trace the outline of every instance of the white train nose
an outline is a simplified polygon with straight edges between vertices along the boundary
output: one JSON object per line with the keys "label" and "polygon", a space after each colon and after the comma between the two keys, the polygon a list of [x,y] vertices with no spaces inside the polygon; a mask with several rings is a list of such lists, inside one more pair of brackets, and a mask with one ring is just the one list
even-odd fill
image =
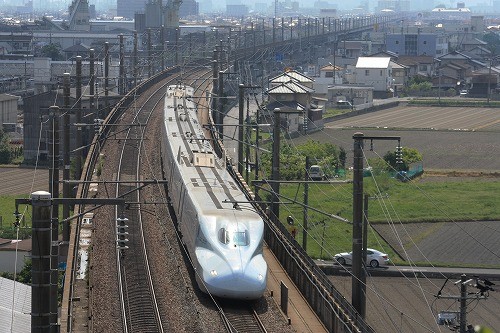
{"label": "white train nose", "polygon": [[218,275],[215,277],[210,274],[210,278],[205,277],[205,284],[208,291],[213,295],[218,297],[227,298],[250,299],[255,299],[261,297],[265,290],[266,286],[266,277],[262,274],[258,273],[253,275],[243,274],[230,274],[223,276]]}

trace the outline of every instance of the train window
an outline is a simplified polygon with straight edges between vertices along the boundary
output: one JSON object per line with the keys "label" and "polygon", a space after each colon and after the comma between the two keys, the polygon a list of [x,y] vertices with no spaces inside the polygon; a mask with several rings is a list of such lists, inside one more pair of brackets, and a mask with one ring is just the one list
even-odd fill
{"label": "train window", "polygon": [[248,231],[244,231],[242,232],[235,232],[233,235],[233,240],[235,244],[235,245],[242,246],[247,246],[249,243],[247,232]]}
{"label": "train window", "polygon": [[225,228],[221,228],[219,231],[219,241],[224,244],[228,244],[230,240],[229,233]]}

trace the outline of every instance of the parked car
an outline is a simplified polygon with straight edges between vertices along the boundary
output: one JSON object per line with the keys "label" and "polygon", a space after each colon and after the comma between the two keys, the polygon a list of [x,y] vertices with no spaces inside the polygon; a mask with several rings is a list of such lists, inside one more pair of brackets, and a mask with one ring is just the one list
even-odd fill
{"label": "parked car", "polygon": [[[373,268],[377,268],[377,267],[386,265],[390,262],[388,255],[377,250],[368,248],[367,251],[367,264]],[[343,266],[352,264],[352,251],[350,252],[345,252],[333,255],[336,262]]]}

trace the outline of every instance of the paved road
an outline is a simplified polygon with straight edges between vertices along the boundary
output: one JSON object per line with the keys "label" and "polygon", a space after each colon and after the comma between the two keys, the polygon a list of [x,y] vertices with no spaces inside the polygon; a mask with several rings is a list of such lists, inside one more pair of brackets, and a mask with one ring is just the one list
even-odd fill
{"label": "paved road", "polygon": [[[367,267],[367,272],[372,276],[400,277],[425,276],[432,278],[445,278],[451,276],[458,278],[461,274],[465,274],[468,276],[479,276],[494,280],[500,280],[500,269],[474,268],[433,267],[429,266],[427,267],[393,266],[374,268]],[[349,266],[342,267],[333,261],[315,260],[315,261],[320,268],[330,275],[343,275],[350,274],[349,272],[351,267]]]}

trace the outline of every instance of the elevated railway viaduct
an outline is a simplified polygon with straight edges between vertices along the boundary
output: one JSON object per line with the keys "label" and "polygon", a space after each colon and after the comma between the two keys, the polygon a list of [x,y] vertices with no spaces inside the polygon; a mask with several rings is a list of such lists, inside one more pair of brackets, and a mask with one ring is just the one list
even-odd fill
{"label": "elevated railway viaduct", "polygon": [[[320,47],[371,29],[375,26],[382,26],[401,19],[400,15],[388,15],[341,19],[302,19],[289,27],[288,34],[285,33],[285,20],[281,20],[281,24],[276,24],[275,18],[270,29],[264,23],[261,31],[252,23],[249,28],[235,30],[227,26],[227,35],[223,35],[220,29],[214,40],[213,48],[216,52],[212,64],[214,74],[226,69],[232,64],[238,66],[238,61],[247,60],[251,61],[254,54],[268,54],[285,53],[289,55],[302,54],[301,50],[316,45]],[[265,230],[265,240],[300,291],[328,330],[332,332],[373,332],[372,328],[363,320],[345,297],[341,295],[324,274],[291,236],[281,223],[274,223],[268,219]],[[77,318],[77,308],[81,306],[82,296],[75,293],[78,286],[86,289],[85,282],[74,279],[78,268],[78,249],[80,233],[81,219],[87,208],[76,205],[74,212],[80,217],[72,221],[60,321],[62,332],[73,332]],[[117,123],[125,112],[133,112],[135,99],[142,94],[149,94],[153,86],[183,71],[182,66],[178,63],[152,76],[131,89],[110,112],[103,125],[111,125]],[[106,139],[112,126],[103,126],[101,131],[95,136],[83,168],[82,179],[88,182],[80,182],[77,196],[83,198],[89,196],[89,182],[99,162],[99,143]],[[248,199],[253,199],[252,194],[234,167],[228,167],[241,187],[246,189]],[[225,46],[225,58],[221,57]],[[224,36],[228,42],[224,47]]]}

